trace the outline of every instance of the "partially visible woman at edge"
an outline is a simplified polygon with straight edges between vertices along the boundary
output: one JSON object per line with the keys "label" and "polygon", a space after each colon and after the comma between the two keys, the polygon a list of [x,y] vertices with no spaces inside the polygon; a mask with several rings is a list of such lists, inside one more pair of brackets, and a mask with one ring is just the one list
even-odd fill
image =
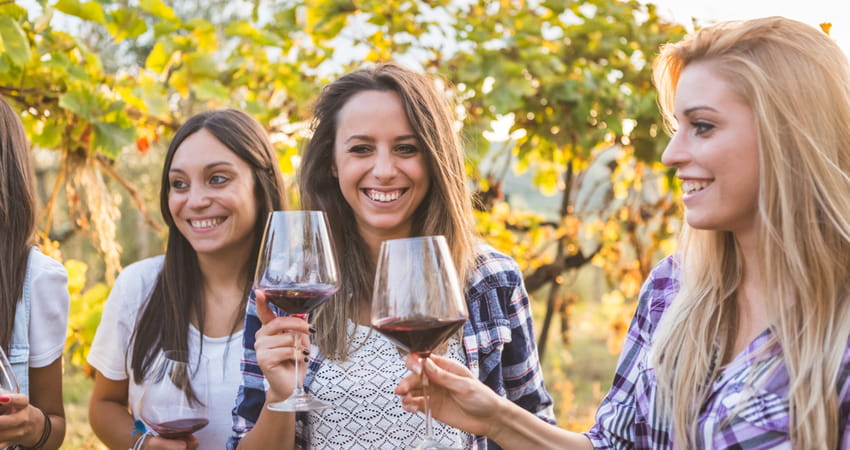
{"label": "partially visible woman at edge", "polygon": [[[846,56],[829,36],[811,26],[778,16],[739,22],[725,22],[703,28],[684,41],[663,46],[653,69],[663,111],[674,132],[661,160],[681,179],[686,212],[679,253],[660,261],[644,285],[620,359],[614,383],[597,412],[596,425],[584,435],[542,425],[509,404],[489,395],[463,368],[441,358],[425,366],[434,392],[432,407],[436,419],[491,437],[509,448],[746,448],[850,449],[850,195],[850,70]],[[409,409],[419,408],[418,376],[412,375],[396,389]],[[416,361],[408,360],[409,367],[419,371]]]}
{"label": "partially visible woman at edge", "polygon": [[4,99],[0,97],[0,237],[0,336],[0,345],[10,361],[20,388],[20,394],[0,393],[0,408],[9,411],[0,416],[0,448],[10,447],[58,449],[63,441],[65,432],[65,421],[62,397],[62,359],[68,320],[69,300],[67,273],[62,264],[43,254],[32,244],[36,218],[35,183],[30,151],[20,117]]}
{"label": "partially visible woman at edge", "polygon": [[[241,339],[246,300],[250,290],[263,228],[269,211],[283,209],[282,180],[275,152],[264,129],[246,113],[225,108],[197,114],[180,127],[169,146],[162,171],[160,201],[161,212],[169,229],[165,255],[149,258],[130,265],[120,274],[105,305],[103,315],[87,360],[97,371],[89,409],[90,423],[97,436],[110,448],[223,448],[230,433],[232,408],[240,380]],[[188,351],[194,363],[202,353],[210,362],[209,380],[197,379],[193,382],[209,384],[209,425],[180,441],[141,433],[134,429],[134,420],[139,418],[143,382],[157,356],[164,350]]]}
{"label": "partially visible woman at edge", "polygon": [[[474,232],[471,197],[466,184],[463,155],[448,103],[429,77],[393,64],[379,64],[348,73],[324,88],[314,108],[313,136],[304,152],[299,176],[302,207],[327,212],[341,271],[342,289],[314,314],[315,339],[304,384],[311,394],[335,407],[303,414],[270,411],[263,404],[288,397],[292,390],[293,339],[285,330],[307,328],[303,320],[290,317],[275,317],[263,297],[249,303],[246,319],[244,385],[240,388],[231,447],[248,448],[412,448],[421,438],[422,416],[405,412],[392,390],[408,371],[394,344],[369,327],[376,259],[382,240],[427,235],[445,235],[464,286],[470,316],[460,336],[449,338],[446,355],[471,367],[488,387],[543,420],[554,422],[551,399],[545,389],[533,334],[530,306],[521,275],[513,260],[479,241]],[[469,435],[442,424],[434,424],[434,439],[456,446],[486,448],[486,438]]]}

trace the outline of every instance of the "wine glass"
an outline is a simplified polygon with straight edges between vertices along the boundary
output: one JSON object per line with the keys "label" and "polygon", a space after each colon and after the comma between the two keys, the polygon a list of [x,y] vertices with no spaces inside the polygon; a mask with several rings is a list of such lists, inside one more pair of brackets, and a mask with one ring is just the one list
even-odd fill
{"label": "wine glass", "polygon": [[[384,241],[380,247],[373,293],[371,321],[373,327],[401,348],[417,355],[423,367],[431,353],[466,322],[468,315],[465,302],[447,243],[443,236],[426,236]],[[444,448],[441,444],[433,439],[427,388],[428,381],[423,372],[422,381],[423,387],[425,422],[425,437],[416,449]]]}
{"label": "wine glass", "polygon": [[[19,384],[12,368],[11,364],[1,346],[0,348],[0,395],[15,394],[20,392]],[[0,416],[11,412],[11,407],[4,405],[0,405]]]}
{"label": "wine glass", "polygon": [[[339,275],[333,246],[324,211],[274,211],[269,214],[257,263],[255,278],[255,289],[262,291],[268,301],[289,315],[308,320],[309,313],[333,295],[340,287]],[[330,406],[308,395],[303,388],[299,367],[299,358],[295,356],[295,387],[291,396],[283,401],[268,404],[268,408],[277,411],[309,411]],[[300,355],[296,337],[296,355]]]}
{"label": "wine glass", "polygon": [[180,439],[205,427],[209,421],[207,409],[209,396],[208,381],[209,361],[200,354],[195,361],[191,361],[187,352],[174,350],[161,352],[144,382],[144,387],[141,403],[141,418],[159,435],[168,439]]}

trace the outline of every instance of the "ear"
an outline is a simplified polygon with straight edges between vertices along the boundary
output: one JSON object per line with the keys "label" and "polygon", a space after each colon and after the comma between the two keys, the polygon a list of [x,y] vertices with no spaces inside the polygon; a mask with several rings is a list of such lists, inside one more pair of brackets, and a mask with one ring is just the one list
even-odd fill
{"label": "ear", "polygon": [[338,174],[337,169],[335,162],[334,161],[331,165],[331,173],[334,178],[338,178]]}

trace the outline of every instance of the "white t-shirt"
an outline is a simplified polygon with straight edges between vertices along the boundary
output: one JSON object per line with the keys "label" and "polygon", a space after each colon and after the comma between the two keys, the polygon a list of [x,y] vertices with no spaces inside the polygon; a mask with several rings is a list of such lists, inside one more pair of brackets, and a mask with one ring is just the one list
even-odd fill
{"label": "white t-shirt", "polygon": [[[128,400],[134,419],[140,419],[140,402],[144,387],[133,382],[133,374],[130,366],[132,349],[130,341],[136,321],[154,286],[163,264],[164,256],[159,256],[143,260],[126,267],[118,277],[106,303],[87,361],[105,377],[114,380],[129,380]],[[238,388],[241,382],[241,372],[240,367],[242,334],[241,330],[228,337],[217,338],[203,337],[203,353],[209,360],[212,369],[209,373],[211,380],[194,380],[200,383],[207,383],[210,387],[208,409],[210,423],[193,435],[199,440],[201,449],[223,449],[231,433],[232,423],[232,413]],[[190,325],[189,338],[190,359],[195,361],[199,346],[199,331]]]}
{"label": "white t-shirt", "polygon": [[30,349],[29,366],[35,368],[45,367],[61,356],[64,348],[68,326],[69,296],[67,284],[68,276],[62,264],[38,251],[32,250],[32,263],[29,267],[31,279],[30,287],[31,302],[29,334],[29,343]]}

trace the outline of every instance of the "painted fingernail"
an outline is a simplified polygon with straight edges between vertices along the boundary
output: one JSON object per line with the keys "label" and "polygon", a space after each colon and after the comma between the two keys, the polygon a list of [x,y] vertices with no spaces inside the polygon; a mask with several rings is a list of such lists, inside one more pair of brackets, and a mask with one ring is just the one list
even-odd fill
{"label": "painted fingernail", "polygon": [[7,403],[11,401],[11,398],[8,396],[0,396],[0,403]]}
{"label": "painted fingernail", "polygon": [[311,334],[315,334],[317,330],[314,326],[310,326],[308,329],[308,330]]}
{"label": "painted fingernail", "polygon": [[308,349],[304,349],[303,351],[302,349],[302,353],[306,356],[309,356],[310,355],[310,351]]}
{"label": "painted fingernail", "polygon": [[309,357],[305,357],[304,360],[305,363],[309,363]]}

